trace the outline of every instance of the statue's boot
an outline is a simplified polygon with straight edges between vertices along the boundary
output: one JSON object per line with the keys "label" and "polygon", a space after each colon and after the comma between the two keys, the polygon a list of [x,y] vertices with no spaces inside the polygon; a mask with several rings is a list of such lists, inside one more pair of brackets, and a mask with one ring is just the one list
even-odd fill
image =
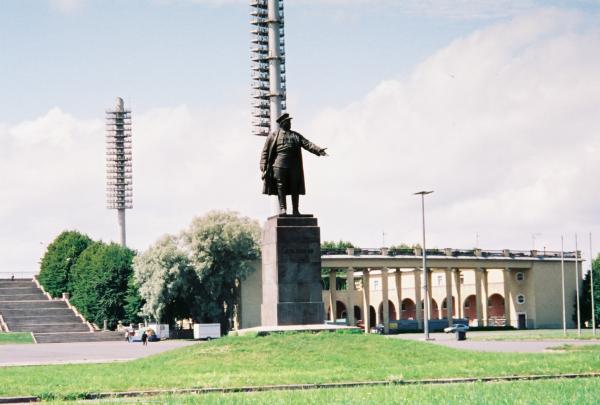
{"label": "statue's boot", "polygon": [[279,210],[280,208],[279,215],[282,216],[287,216],[286,195],[284,191],[283,188],[278,188],[278,192]]}
{"label": "statue's boot", "polygon": [[293,194],[291,198],[292,199],[293,213],[294,216],[299,216],[301,215],[299,211],[299,195],[295,194]]}

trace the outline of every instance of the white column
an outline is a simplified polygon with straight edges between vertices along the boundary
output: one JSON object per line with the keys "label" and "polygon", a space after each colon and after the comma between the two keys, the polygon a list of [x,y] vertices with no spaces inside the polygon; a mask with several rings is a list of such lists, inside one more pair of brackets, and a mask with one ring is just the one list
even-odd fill
{"label": "white column", "polygon": [[[429,267],[427,272],[428,278],[428,288],[429,286],[427,297],[427,301],[426,305],[428,305],[429,311],[428,309],[429,320],[433,319],[433,308],[432,301],[433,293],[432,295],[433,287],[432,281],[433,269]],[[438,309],[438,318],[439,316],[439,307]]]}
{"label": "white column", "polygon": [[419,328],[423,328],[423,313],[421,305],[422,298],[421,295],[421,270],[415,268],[413,271],[414,278],[415,292],[415,315],[418,322]]}
{"label": "white column", "polygon": [[335,269],[331,269],[329,273],[329,280],[330,302],[330,320],[335,322],[336,318],[336,312],[337,314],[336,307],[336,273],[337,273]]}
{"label": "white column", "polygon": [[396,291],[398,304],[397,313],[397,317],[399,321],[401,319],[402,311],[402,273],[400,269],[401,268],[397,268],[395,272],[395,277]]}
{"label": "white column", "polygon": [[456,299],[457,306],[456,311],[458,318],[464,318],[463,309],[462,295],[461,290],[461,277],[460,279],[461,274],[460,269],[457,268],[453,270],[455,289],[456,289],[456,293],[457,301]]}
{"label": "white column", "polygon": [[453,317],[452,282],[452,269],[448,268],[445,272],[446,295],[447,315],[449,326],[453,325]]}
{"label": "white column", "polygon": [[347,277],[347,298],[346,302],[347,308],[347,322],[349,326],[355,326],[354,311],[353,297],[354,291],[354,268],[349,268],[346,275]]}
{"label": "white column", "polygon": [[480,268],[474,269],[475,278],[476,300],[476,310],[477,326],[483,326],[482,309],[482,288],[481,290],[482,285],[481,276],[482,272]]}
{"label": "white column", "polygon": [[511,319],[512,321],[511,303],[512,305],[511,282],[511,272],[509,268],[505,268],[503,271],[503,277],[504,299],[504,307],[505,305],[504,311],[506,322],[506,326],[511,326],[512,324]]}
{"label": "white column", "polygon": [[370,325],[369,327],[370,319],[370,310],[369,312],[370,306],[369,294],[370,290],[369,269],[363,269],[362,273],[363,283],[363,318],[365,330],[365,333],[369,333]]}
{"label": "white column", "polygon": [[388,279],[388,272],[389,274],[388,268],[381,268],[382,288],[382,310],[383,320],[382,322],[384,326],[384,333],[387,334],[389,333],[389,303],[388,284],[389,286]]}
{"label": "white column", "polygon": [[482,292],[482,308],[483,326],[488,326],[488,301],[489,297],[488,278],[488,274],[487,269],[483,268],[481,271],[481,280],[482,284],[481,288]]}

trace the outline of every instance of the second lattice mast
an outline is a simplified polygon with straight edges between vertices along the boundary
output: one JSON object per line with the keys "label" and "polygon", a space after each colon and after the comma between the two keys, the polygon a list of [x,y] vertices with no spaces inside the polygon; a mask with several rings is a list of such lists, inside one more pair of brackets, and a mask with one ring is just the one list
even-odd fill
{"label": "second lattice mast", "polygon": [[115,110],[106,110],[106,123],[107,127],[106,142],[106,187],[107,209],[116,209],[118,213],[118,220],[121,246],[126,246],[126,232],[125,209],[132,209],[132,154],[131,131],[131,111],[124,108],[123,100],[117,97],[116,101]]}
{"label": "second lattice mast", "polygon": [[276,120],[286,109],[285,45],[284,38],[284,16],[282,0],[251,0],[252,32],[252,79],[253,135],[267,136],[269,132],[279,128]]}

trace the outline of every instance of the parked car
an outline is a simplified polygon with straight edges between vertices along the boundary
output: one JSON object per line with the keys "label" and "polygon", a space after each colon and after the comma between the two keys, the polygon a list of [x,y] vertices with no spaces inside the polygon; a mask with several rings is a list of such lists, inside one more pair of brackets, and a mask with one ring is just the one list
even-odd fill
{"label": "parked car", "polygon": [[445,328],[444,331],[446,333],[452,333],[461,332],[465,332],[469,330],[469,326],[464,324],[457,324]]}

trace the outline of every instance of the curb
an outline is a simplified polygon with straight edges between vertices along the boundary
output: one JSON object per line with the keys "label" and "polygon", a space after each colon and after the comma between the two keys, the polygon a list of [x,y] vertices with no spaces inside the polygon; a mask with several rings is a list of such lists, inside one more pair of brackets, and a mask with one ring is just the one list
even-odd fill
{"label": "curb", "polygon": [[21,403],[26,403],[37,402],[40,400],[38,397],[32,396],[22,396],[20,397],[0,397],[0,404]]}

